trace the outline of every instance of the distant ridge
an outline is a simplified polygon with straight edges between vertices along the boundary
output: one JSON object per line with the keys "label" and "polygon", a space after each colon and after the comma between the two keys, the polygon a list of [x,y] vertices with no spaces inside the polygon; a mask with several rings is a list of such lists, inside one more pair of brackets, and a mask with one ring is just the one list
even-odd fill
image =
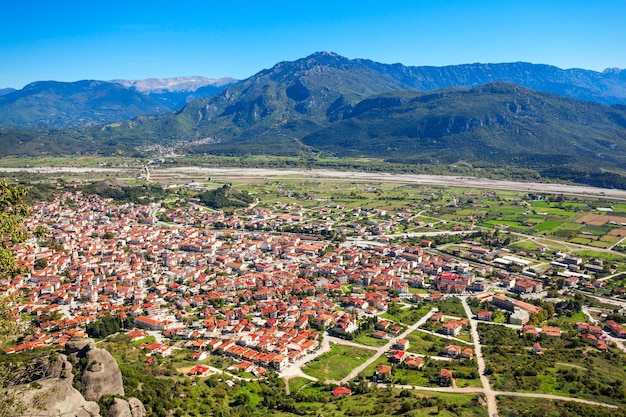
{"label": "distant ridge", "polygon": [[29,84],[20,90],[8,89],[0,90],[0,125],[19,127],[39,128],[56,127],[78,127],[129,119],[146,114],[160,114],[179,109],[191,100],[213,96],[237,81],[231,78],[210,79],[203,77],[178,77],[165,79],[99,81],[95,80],[85,80],[74,82],[39,81]]}
{"label": "distant ridge", "polygon": [[220,78],[216,79],[199,76],[183,76],[185,77],[161,78],[151,78],[139,80],[126,80],[118,79],[109,81],[120,84],[127,88],[132,88],[142,93],[160,93],[165,91],[174,92],[193,92],[204,86],[221,87],[232,84],[238,80],[228,77]]}
{"label": "distant ridge", "polygon": [[64,127],[74,127],[122,119],[129,119],[145,113],[157,114],[166,112],[171,110],[159,101],[146,95],[125,88],[118,84],[93,80],[84,80],[70,83],[51,81],[39,81],[26,85],[23,89],[10,92],[0,96],[0,125],[43,128],[63,126]]}
{"label": "distant ridge", "polygon": [[[288,98],[298,101],[296,113],[310,113],[315,107],[324,108],[325,99],[320,102],[324,89],[341,93],[334,97],[346,103],[336,102],[331,112],[337,118],[337,110],[348,104],[373,94],[396,90],[430,91],[452,87],[474,87],[493,82],[507,82],[572,98],[606,104],[626,104],[626,71],[614,68],[600,72],[578,69],[561,69],[553,66],[520,62],[488,64],[479,63],[439,67],[429,66],[405,66],[401,64],[384,64],[365,59],[348,59],[332,52],[317,52],[307,57],[291,62],[280,62],[270,69],[261,71],[246,80],[246,85],[270,73],[285,79],[292,77],[294,81],[287,92]],[[51,81],[34,82],[20,90],[4,89],[0,91],[0,125],[22,127],[75,127],[131,119],[140,115],[160,114],[181,108],[197,99],[204,99],[214,96],[239,82],[232,78],[209,78],[201,76],[156,79],[100,81],[63,83]],[[332,79],[321,73],[317,75],[311,70],[315,67],[335,71],[339,78]],[[322,94],[317,99],[318,105],[299,97],[307,91]],[[104,88],[108,84],[119,85],[123,90],[111,86]],[[97,94],[92,83],[99,83]],[[306,86],[306,91],[299,86]]]}
{"label": "distant ridge", "polygon": [[0,96],[16,91],[15,89],[11,88],[4,88],[0,89]]}
{"label": "distant ridge", "polygon": [[[407,67],[400,64],[389,65],[362,59],[348,59],[331,52],[320,52],[295,61],[284,61],[233,84],[213,96],[190,101],[178,110],[159,114],[148,114],[73,131],[40,130],[34,133],[0,130],[0,154],[90,152],[143,154],[157,145],[176,148],[176,152],[236,156],[259,154],[309,156],[314,155],[376,158],[406,164],[467,164],[477,167],[516,167],[549,173],[553,178],[568,170],[567,178],[581,178],[579,169],[624,171],[626,160],[626,72],[614,69],[598,72],[524,63],[496,64],[472,64],[443,67]],[[93,86],[105,83],[108,90],[158,100],[120,84],[91,81]],[[178,83],[180,89],[186,88],[182,78],[153,84],[151,88]],[[21,90],[0,97],[0,110],[8,109],[1,104],[25,92]],[[610,177],[605,184],[626,184]],[[57,92],[64,88],[58,85],[44,90]],[[588,182],[599,176],[586,173]],[[76,102],[85,94],[75,93]],[[0,111],[3,118],[12,112]]]}

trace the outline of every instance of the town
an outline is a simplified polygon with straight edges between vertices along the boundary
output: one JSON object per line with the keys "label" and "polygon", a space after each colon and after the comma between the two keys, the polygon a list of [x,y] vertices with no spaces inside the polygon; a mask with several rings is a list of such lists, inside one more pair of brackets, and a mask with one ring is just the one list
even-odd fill
{"label": "town", "polygon": [[[611,298],[602,290],[623,279],[621,265],[550,248],[532,237],[536,249],[513,252],[503,244],[503,228],[479,228],[475,210],[461,222],[417,216],[417,210],[345,207],[320,198],[313,209],[291,200],[263,202],[262,194],[247,207],[229,211],[208,209],[195,197],[187,202],[115,203],[110,199],[67,189],[51,201],[34,203],[25,227],[35,232],[26,243],[14,248],[16,257],[28,272],[2,284],[2,291],[16,301],[14,313],[28,323],[27,336],[4,351],[7,356],[45,347],[63,347],[70,339],[91,337],[104,338],[121,329],[145,356],[146,367],[182,353],[195,364],[180,371],[192,379],[218,373],[236,378],[265,378],[270,372],[285,378],[334,384],[336,398],[351,394],[351,380],[416,389],[425,387],[450,392],[481,394],[491,414],[497,413],[496,399],[526,388],[523,381],[516,387],[501,379],[512,370],[494,360],[503,349],[488,342],[495,332],[504,332],[500,340],[516,337],[511,348],[525,363],[559,355],[574,344],[583,355],[595,350],[599,362],[624,361],[626,333],[621,286],[611,287]],[[316,370],[315,366],[328,358],[331,369],[334,348],[358,348],[364,355],[357,365],[342,374]],[[604,392],[600,398],[583,389],[562,394],[558,390],[554,399],[584,401],[609,407],[626,405],[624,391]],[[101,324],[112,319],[123,324],[108,331]],[[617,223],[615,246],[626,236]],[[216,357],[228,360],[221,370],[211,360]]]}

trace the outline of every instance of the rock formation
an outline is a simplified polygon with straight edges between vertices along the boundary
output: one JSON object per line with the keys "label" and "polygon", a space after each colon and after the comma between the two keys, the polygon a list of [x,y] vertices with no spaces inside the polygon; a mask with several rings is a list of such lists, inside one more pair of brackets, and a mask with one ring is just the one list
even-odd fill
{"label": "rock formation", "polygon": [[[124,390],[121,372],[115,360],[107,350],[97,348],[92,339],[67,342],[65,354],[52,358],[42,359],[38,365],[41,370],[42,379],[35,381],[23,396],[24,404],[28,405],[31,414],[43,417],[69,416],[76,417],[101,417],[99,405],[95,402],[108,393],[115,397],[109,410],[104,417],[146,417],[146,409],[139,399],[133,398],[127,400],[120,398],[124,396]],[[73,386],[74,376],[72,362],[77,369],[77,373],[81,375],[81,391],[76,390]]]}
{"label": "rock formation", "polygon": [[81,383],[82,387],[81,391],[86,400],[94,402],[106,394],[124,396],[124,392],[122,376],[121,372],[115,360],[107,350],[90,347],[85,353],[86,363],[82,373]]}
{"label": "rock formation", "polygon": [[43,417],[72,416],[73,417],[100,417],[100,409],[97,403],[93,401],[86,401],[84,397],[72,385],[72,379],[45,379],[37,382],[36,387],[25,391],[23,398],[24,404],[29,405],[29,411],[24,415],[35,415]]}
{"label": "rock formation", "polygon": [[113,403],[109,409],[108,417],[144,417],[146,414],[146,410],[143,404],[137,398],[132,398],[127,401],[123,399],[119,398],[115,398]]}

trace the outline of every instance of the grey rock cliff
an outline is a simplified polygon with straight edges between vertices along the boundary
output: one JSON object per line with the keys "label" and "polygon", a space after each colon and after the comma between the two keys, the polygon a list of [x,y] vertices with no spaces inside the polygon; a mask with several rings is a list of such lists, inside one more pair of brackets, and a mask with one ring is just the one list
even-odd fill
{"label": "grey rock cliff", "polygon": [[127,401],[119,398],[115,398],[113,403],[109,409],[108,417],[146,417],[146,410],[142,403],[137,398],[132,398]]}
{"label": "grey rock cliff", "polygon": [[[123,397],[124,391],[121,372],[115,360],[107,350],[97,348],[93,340],[69,341],[66,346],[66,355],[59,355],[53,358],[39,360],[38,368],[42,371],[43,378],[37,381],[36,388],[26,389],[23,397],[24,403],[30,408],[25,415],[35,415],[45,417],[69,416],[74,417],[101,417],[100,409],[96,401],[106,394]],[[145,408],[141,401],[135,398],[125,400],[121,398],[115,398],[108,412],[103,411],[106,417],[145,417],[147,413]],[[72,363],[80,367],[82,393],[73,387],[74,376]]]}
{"label": "grey rock cliff", "polygon": [[37,382],[42,388],[31,389],[25,392],[23,399],[25,404],[30,404],[30,409],[28,415],[35,415],[39,417],[55,417],[59,416],[86,417],[100,417],[100,410],[98,404],[93,401],[86,401],[79,391],[72,387],[70,379],[50,379]]}
{"label": "grey rock cliff", "polygon": [[82,374],[82,393],[86,400],[97,400],[105,394],[124,396],[124,392],[122,376],[121,372],[115,360],[107,350],[95,348],[87,351],[86,356],[87,362]]}
{"label": "grey rock cliff", "polygon": [[68,342],[66,346],[66,352],[72,359],[75,364],[81,363],[81,359],[85,359],[82,371],[81,384],[81,391],[84,397],[89,401],[96,401],[106,394],[124,396],[123,382],[121,372],[115,360],[107,350],[96,348],[94,341],[87,338],[87,340],[73,341]]}

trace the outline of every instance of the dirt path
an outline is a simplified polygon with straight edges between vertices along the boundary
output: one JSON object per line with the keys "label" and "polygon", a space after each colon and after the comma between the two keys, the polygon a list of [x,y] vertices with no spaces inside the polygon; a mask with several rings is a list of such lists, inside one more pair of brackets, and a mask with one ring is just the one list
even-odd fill
{"label": "dirt path", "polygon": [[492,391],[495,395],[510,396],[524,397],[535,398],[543,398],[552,400],[577,402],[589,405],[607,407],[616,409],[620,407],[611,404],[603,403],[594,401],[571,397],[566,397],[555,395],[535,393],[508,392],[507,392]]}
{"label": "dirt path", "polygon": [[486,398],[489,416],[497,416],[498,414],[496,393],[491,389],[489,381],[486,375],[484,375],[485,369],[485,362],[482,353],[482,347],[479,338],[476,321],[472,318],[473,315],[469,306],[467,303],[467,298],[463,297],[461,300],[470,324],[470,331],[474,345],[474,349],[478,366],[478,371],[481,382],[483,384],[484,394]]}

